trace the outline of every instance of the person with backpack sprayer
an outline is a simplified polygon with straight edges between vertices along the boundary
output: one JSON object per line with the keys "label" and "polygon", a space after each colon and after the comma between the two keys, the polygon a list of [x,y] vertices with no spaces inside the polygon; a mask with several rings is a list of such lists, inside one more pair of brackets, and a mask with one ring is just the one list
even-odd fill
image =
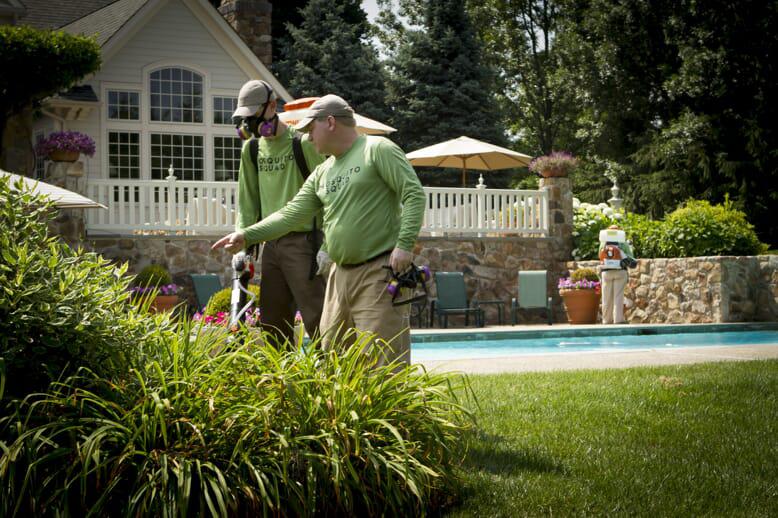
{"label": "person with backpack sprayer", "polygon": [[[238,104],[232,118],[239,136],[246,141],[242,148],[239,176],[236,231],[241,231],[255,224],[281,208],[295,196],[312,170],[326,158],[317,152],[307,137],[295,131],[278,118],[276,93],[266,81],[250,80],[243,85],[238,96]],[[300,309],[308,336],[313,338],[318,331],[324,299],[325,283],[323,276],[317,274],[316,258],[322,244],[321,213],[295,226],[288,233],[265,243],[262,253],[260,276],[261,286],[259,301],[262,328],[272,334],[281,344],[286,339],[293,340],[295,309]]]}
{"label": "person with backpack sprayer", "polygon": [[637,266],[632,249],[626,238],[625,232],[617,225],[612,225],[605,229],[601,230],[599,236],[600,245],[599,250],[600,267],[602,284],[602,324],[624,324],[624,291],[629,277],[627,268],[633,268]]}

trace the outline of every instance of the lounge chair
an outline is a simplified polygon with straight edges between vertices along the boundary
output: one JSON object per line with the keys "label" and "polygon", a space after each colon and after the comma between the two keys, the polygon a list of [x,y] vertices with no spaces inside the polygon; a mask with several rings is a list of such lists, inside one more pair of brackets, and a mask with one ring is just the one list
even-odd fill
{"label": "lounge chair", "polygon": [[512,299],[511,309],[512,317],[512,325],[517,324],[518,312],[521,309],[545,309],[548,322],[548,326],[552,324],[552,314],[551,307],[552,297],[548,296],[547,285],[547,271],[518,271],[518,297]]}
{"label": "lounge chair", "polygon": [[222,284],[217,274],[189,274],[193,282],[198,307],[198,311],[203,309],[207,304],[210,298],[216,293],[222,289]]}
{"label": "lounge chair", "polygon": [[437,297],[433,302],[432,310],[434,314],[438,316],[438,322],[440,323],[442,318],[443,327],[447,329],[448,319],[448,315],[457,314],[465,314],[465,325],[469,325],[469,317],[472,313],[475,317],[475,324],[479,327],[483,327],[483,310],[476,305],[477,301],[468,302],[463,273],[459,272],[435,272],[434,275],[437,293]]}

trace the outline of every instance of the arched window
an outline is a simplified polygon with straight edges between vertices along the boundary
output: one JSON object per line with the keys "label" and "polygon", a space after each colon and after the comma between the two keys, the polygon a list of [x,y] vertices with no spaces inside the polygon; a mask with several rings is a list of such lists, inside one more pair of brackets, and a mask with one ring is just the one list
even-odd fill
{"label": "arched window", "polygon": [[163,68],[150,73],[150,120],[159,122],[188,123],[203,123],[203,78],[200,74],[184,68]]}

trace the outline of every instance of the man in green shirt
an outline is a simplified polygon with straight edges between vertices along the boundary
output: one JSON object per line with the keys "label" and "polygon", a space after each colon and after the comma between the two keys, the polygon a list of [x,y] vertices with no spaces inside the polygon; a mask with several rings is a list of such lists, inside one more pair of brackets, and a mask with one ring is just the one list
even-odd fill
{"label": "man in green shirt", "polygon": [[[247,139],[242,148],[239,174],[237,231],[243,231],[280,209],[298,192],[305,180],[299,166],[303,165],[312,170],[324,160],[306,137],[302,137],[278,118],[276,96],[269,84],[263,81],[253,80],[244,84],[239,94],[238,106],[232,117],[238,122],[238,130],[242,137],[258,139],[257,144]],[[298,222],[264,244],[261,262],[261,287],[259,304],[262,326],[282,342],[293,337],[295,310],[299,308],[308,334],[312,337],[318,330],[324,300],[325,280],[311,269],[316,252],[315,245],[322,243],[320,213],[313,213],[306,220]],[[320,219],[314,236],[314,217]],[[251,156],[252,145],[257,151],[256,158]],[[295,157],[295,145],[301,156]]]}
{"label": "man in green shirt", "polygon": [[356,130],[353,111],[343,98],[328,94],[314,103],[296,127],[307,132],[318,152],[330,156],[311,174],[295,197],[280,210],[258,223],[224,237],[214,244],[214,248],[226,247],[230,251],[238,250],[250,244],[273,239],[309,219],[319,210],[323,210],[323,226],[328,252],[334,264],[329,273],[321,328],[324,333],[324,346],[329,347],[338,332],[353,328],[372,332],[387,345],[377,363],[384,364],[397,359],[408,362],[410,353],[408,306],[393,306],[391,296],[386,289],[390,276],[387,266],[396,272],[404,272],[411,265],[413,248],[421,226],[426,199],[418,178],[399,147],[384,137],[359,135]]}

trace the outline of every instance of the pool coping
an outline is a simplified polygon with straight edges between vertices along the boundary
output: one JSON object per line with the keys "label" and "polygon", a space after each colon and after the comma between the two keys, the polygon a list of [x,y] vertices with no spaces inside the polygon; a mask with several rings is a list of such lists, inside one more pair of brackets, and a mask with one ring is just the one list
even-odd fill
{"label": "pool coping", "polygon": [[684,333],[700,333],[709,332],[778,330],[778,322],[739,322],[735,323],[666,324],[580,325],[559,324],[550,326],[546,325],[520,326],[498,326],[486,328],[430,329],[411,329],[411,343],[423,343],[499,339],[522,339],[564,337],[601,336],[646,335]]}

